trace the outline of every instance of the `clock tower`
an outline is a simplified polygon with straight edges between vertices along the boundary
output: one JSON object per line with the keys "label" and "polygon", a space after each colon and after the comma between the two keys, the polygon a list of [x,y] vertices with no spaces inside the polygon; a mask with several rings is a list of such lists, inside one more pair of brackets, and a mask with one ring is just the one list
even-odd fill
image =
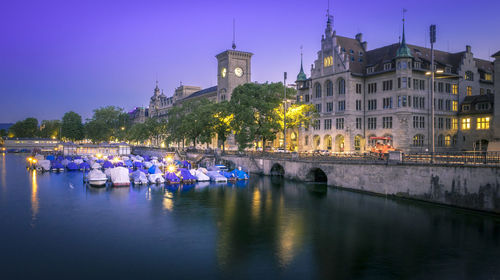
{"label": "clock tower", "polygon": [[217,74],[218,72],[217,87],[217,100],[218,102],[226,100],[230,100],[234,88],[240,85],[251,82],[251,61],[252,53],[234,50],[227,50],[215,56],[217,57],[218,63],[218,67]]}

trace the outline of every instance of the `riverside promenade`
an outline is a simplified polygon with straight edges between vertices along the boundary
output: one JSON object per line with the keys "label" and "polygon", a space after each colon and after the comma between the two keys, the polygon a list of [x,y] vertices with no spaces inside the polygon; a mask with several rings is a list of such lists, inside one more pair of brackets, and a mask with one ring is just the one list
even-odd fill
{"label": "riverside promenade", "polygon": [[[232,168],[240,166],[252,173],[271,176],[280,176],[286,179],[309,182],[322,182],[330,186],[379,195],[414,199],[423,201],[500,214],[500,154],[481,152],[470,153],[464,152],[458,153],[436,154],[433,158],[428,154],[418,154],[402,155],[396,160],[367,155],[351,154],[325,155],[298,154],[294,153],[228,152],[217,154],[200,151],[192,151],[176,155],[200,164],[208,165],[216,163],[223,163]],[[160,149],[139,149],[138,151],[160,155],[165,152]]]}

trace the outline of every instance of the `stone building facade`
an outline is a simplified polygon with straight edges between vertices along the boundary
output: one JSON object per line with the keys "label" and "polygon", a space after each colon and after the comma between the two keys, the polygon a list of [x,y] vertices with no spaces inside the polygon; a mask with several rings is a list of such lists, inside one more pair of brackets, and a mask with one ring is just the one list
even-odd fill
{"label": "stone building facade", "polygon": [[[297,101],[313,104],[321,116],[312,127],[301,129],[299,137],[299,151],[327,150],[333,152],[363,152],[377,142],[387,143],[406,152],[430,151],[431,140],[430,93],[431,50],[420,46],[407,44],[403,25],[402,42],[371,50],[368,50],[366,42],[362,40],[362,34],[358,34],[353,38],[338,36],[332,28],[332,21],[329,16],[326,28],[321,40],[321,48],[317,53],[317,58],[311,66],[311,73],[309,79],[304,72],[302,66],[296,81],[298,94]],[[459,141],[459,106],[468,96],[493,94],[493,64],[488,61],[475,58],[470,46],[466,46],[465,51],[457,53],[435,51],[435,76],[435,141],[436,151],[442,151],[465,148],[468,142]],[[447,139],[455,139],[456,141],[444,141]]]}

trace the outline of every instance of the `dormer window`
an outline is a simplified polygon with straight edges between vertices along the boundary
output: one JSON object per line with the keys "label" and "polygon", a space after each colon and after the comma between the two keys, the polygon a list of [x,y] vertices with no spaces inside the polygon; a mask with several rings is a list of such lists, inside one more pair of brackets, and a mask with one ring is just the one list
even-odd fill
{"label": "dormer window", "polygon": [[468,104],[464,104],[466,105],[462,105],[462,111],[469,111],[470,109],[470,105]]}
{"label": "dormer window", "polygon": [[416,69],[420,69],[421,67],[421,62],[414,62],[414,68]]}
{"label": "dormer window", "polygon": [[485,73],[484,76],[484,80],[488,81],[492,81],[492,74],[489,73]]}
{"label": "dormer window", "polygon": [[371,67],[367,67],[367,70],[366,70],[368,74],[375,72],[374,71],[374,67],[373,66]]}
{"label": "dormer window", "polygon": [[451,67],[445,67],[445,73],[451,73]]}
{"label": "dormer window", "polygon": [[476,109],[479,110],[488,110],[489,108],[489,103],[479,103],[476,105]]}
{"label": "dormer window", "polygon": [[392,67],[391,63],[385,63],[383,67],[384,67],[384,70],[390,70]]}

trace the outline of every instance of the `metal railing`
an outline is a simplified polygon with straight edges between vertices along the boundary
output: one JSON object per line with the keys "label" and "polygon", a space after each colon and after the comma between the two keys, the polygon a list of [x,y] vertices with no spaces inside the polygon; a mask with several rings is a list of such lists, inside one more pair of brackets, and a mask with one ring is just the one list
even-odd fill
{"label": "metal railing", "polygon": [[265,158],[281,160],[302,160],[322,162],[368,163],[379,164],[428,164],[461,166],[465,165],[486,166],[500,166],[500,152],[470,151],[472,152],[452,152],[434,153],[434,156],[430,153],[412,153],[406,154],[402,153],[401,160],[390,160],[387,154],[351,152],[353,153],[331,153],[327,154],[313,153],[294,153],[272,152],[248,151],[243,152],[235,151],[227,151],[222,155],[247,156],[255,158]]}

